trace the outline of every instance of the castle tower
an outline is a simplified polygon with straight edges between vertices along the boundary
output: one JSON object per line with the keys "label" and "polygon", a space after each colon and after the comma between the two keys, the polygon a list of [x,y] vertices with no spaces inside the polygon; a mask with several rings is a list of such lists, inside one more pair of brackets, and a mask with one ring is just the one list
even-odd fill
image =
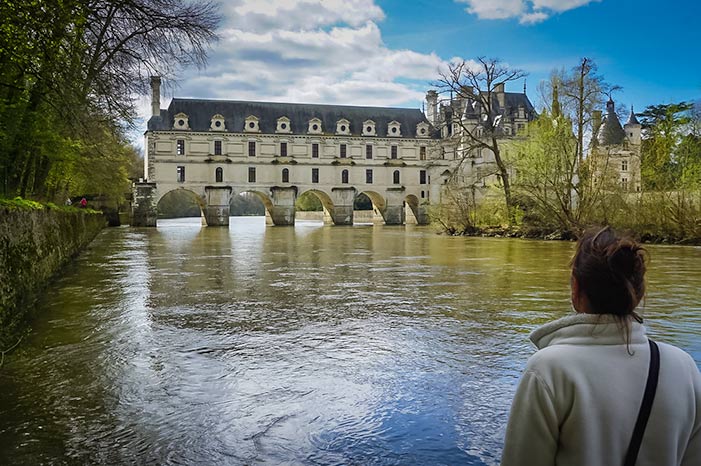
{"label": "castle tower", "polygon": [[628,119],[624,126],[624,130],[627,138],[630,143],[636,145],[641,145],[641,125],[637,119],[633,110],[633,106],[631,106],[631,111]]}

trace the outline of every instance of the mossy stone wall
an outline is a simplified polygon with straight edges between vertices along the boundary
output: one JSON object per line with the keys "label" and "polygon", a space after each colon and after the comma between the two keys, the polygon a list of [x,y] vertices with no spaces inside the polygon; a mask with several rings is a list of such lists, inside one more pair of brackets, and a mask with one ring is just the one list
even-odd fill
{"label": "mossy stone wall", "polygon": [[0,350],[6,349],[18,339],[29,307],[55,274],[69,261],[89,244],[106,224],[105,218],[101,213],[44,209],[33,210],[13,209],[0,206]]}

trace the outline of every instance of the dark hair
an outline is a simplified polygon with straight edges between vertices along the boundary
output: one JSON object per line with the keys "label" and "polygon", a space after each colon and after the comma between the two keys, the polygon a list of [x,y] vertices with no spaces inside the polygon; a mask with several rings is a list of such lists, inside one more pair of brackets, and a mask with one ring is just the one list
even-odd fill
{"label": "dark hair", "polygon": [[572,273],[578,283],[580,289],[588,299],[591,313],[598,314],[611,314],[622,318],[631,316],[640,321],[634,310],[644,296],[645,291],[646,251],[633,239],[618,235],[608,226],[601,229],[586,231],[578,242],[576,252],[572,261]]}

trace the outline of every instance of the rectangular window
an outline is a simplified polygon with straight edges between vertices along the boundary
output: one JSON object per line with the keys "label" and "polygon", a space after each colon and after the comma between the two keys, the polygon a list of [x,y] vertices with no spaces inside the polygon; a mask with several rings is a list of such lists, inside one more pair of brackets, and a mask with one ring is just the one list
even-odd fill
{"label": "rectangular window", "polygon": [[340,147],[340,156],[341,158],[345,158],[347,157],[347,153],[346,144],[341,144]]}
{"label": "rectangular window", "polygon": [[177,181],[180,182],[184,182],[185,180],[185,166],[177,166],[176,172],[177,176]]}
{"label": "rectangular window", "polygon": [[256,142],[254,141],[249,141],[248,144],[248,155],[251,156],[255,156],[256,154]]}
{"label": "rectangular window", "polygon": [[366,159],[372,159],[373,157],[373,146],[369,144],[367,145],[366,146]]}
{"label": "rectangular window", "polygon": [[312,158],[319,158],[319,144],[317,143],[313,143],[312,146]]}
{"label": "rectangular window", "polygon": [[371,169],[366,169],[366,184],[372,184],[373,182],[373,170]]}
{"label": "rectangular window", "polygon": [[280,145],[280,156],[283,157],[287,157],[287,143],[285,142],[281,142]]}
{"label": "rectangular window", "polygon": [[427,174],[426,170],[420,170],[419,177],[420,178],[419,181],[420,184],[426,184],[427,180]]}
{"label": "rectangular window", "polygon": [[624,160],[621,163],[621,171],[628,171],[628,161]]}
{"label": "rectangular window", "polygon": [[391,159],[397,159],[398,152],[398,148],[396,145],[392,145],[394,146],[391,146]]}
{"label": "rectangular window", "polygon": [[421,146],[420,149],[420,160],[426,160],[426,148],[425,146]]}
{"label": "rectangular window", "polygon": [[176,143],[176,155],[185,155],[185,140],[179,139]]}
{"label": "rectangular window", "polygon": [[319,169],[317,168],[312,168],[312,183],[319,183]]}
{"label": "rectangular window", "polygon": [[248,170],[248,182],[252,183],[256,182],[256,168],[254,167],[249,167]]}
{"label": "rectangular window", "polygon": [[223,141],[218,140],[214,141],[214,155],[222,155],[222,142]]}

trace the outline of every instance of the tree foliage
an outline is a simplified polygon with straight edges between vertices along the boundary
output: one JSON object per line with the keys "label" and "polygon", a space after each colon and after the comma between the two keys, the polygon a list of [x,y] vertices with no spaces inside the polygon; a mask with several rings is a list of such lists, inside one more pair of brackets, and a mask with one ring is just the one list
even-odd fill
{"label": "tree foliage", "polygon": [[153,73],[171,77],[183,66],[204,64],[207,44],[216,37],[213,32],[218,20],[213,3],[184,0],[25,0],[0,2],[0,164],[0,194],[9,197],[20,195],[48,200],[63,199],[69,195],[90,192],[110,197],[122,197],[134,159],[134,150],[130,148],[124,135],[135,116],[134,97],[146,89],[148,76]]}
{"label": "tree foliage", "polygon": [[693,131],[695,122],[692,114],[693,105],[686,102],[673,103],[648,106],[644,111],[639,114],[644,131],[644,138],[642,143],[641,164],[641,170],[644,189],[656,191],[676,189],[697,181],[689,178],[698,172],[698,138]]}

